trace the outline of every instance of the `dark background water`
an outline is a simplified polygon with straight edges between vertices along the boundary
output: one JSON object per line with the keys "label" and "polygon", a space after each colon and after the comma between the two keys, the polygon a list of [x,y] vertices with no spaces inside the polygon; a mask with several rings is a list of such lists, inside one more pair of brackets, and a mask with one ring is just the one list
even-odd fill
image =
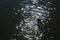
{"label": "dark background water", "polygon": [[[6,39],[7,40],[11,37],[12,38],[15,31],[16,21],[17,21],[15,16],[13,19],[12,15],[14,15],[14,9],[13,11],[14,6],[16,9],[19,4],[21,0],[0,0],[0,39],[3,40],[4,39],[5,40]],[[59,21],[60,17],[60,1],[58,0],[54,0],[53,3],[55,5],[52,5],[56,7],[55,13],[57,13],[52,15],[55,15],[55,21],[51,21],[55,24],[52,24],[52,29],[55,29],[52,31],[56,30],[55,34],[54,34],[56,38],[58,38],[60,37],[56,35],[58,34],[59,36],[60,32],[59,33],[60,29],[59,31],[60,28],[59,23],[60,19]],[[54,18],[54,17],[53,16],[53,18]],[[57,32],[58,32],[58,33],[57,34]]]}

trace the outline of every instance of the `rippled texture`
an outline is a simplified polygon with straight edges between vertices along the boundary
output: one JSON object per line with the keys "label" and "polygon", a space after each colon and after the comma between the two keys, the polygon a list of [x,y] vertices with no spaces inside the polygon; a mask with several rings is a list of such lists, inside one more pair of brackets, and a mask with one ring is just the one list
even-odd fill
{"label": "rippled texture", "polygon": [[[20,22],[19,25],[16,25],[16,29],[21,31],[19,31],[19,34],[17,34],[17,36],[22,36],[23,35],[24,40],[42,40],[44,36],[44,33],[45,33],[45,24],[49,22],[49,20],[51,20],[51,19],[49,15],[50,15],[50,11],[55,9],[55,8],[52,8],[50,6],[52,3],[48,1],[46,1],[46,0],[44,1],[44,0],[25,0],[25,1],[21,1],[20,6],[22,6],[22,8],[20,10],[17,10],[17,12],[15,12],[15,15],[17,15],[18,13],[21,14],[23,16],[23,20],[21,21]],[[39,21],[39,26],[38,26],[38,22],[37,19],[40,19],[41,21]],[[13,8],[15,10],[15,8]],[[51,38],[53,38],[52,36]],[[17,12],[19,12],[17,13]],[[49,30],[49,29],[48,30]]]}

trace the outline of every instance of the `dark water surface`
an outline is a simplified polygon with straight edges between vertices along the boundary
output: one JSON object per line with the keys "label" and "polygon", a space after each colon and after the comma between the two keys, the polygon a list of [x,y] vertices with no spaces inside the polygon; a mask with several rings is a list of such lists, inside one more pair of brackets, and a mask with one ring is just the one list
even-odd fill
{"label": "dark water surface", "polygon": [[[11,36],[11,38],[15,37],[13,35],[15,31],[15,28],[16,24],[20,21],[16,19],[17,17],[16,16],[14,17],[11,16],[14,15],[14,11],[13,8],[15,7],[16,8],[19,4],[21,0],[0,0],[0,39],[3,40],[3,39],[6,40],[4,39],[8,40]],[[53,31],[56,31],[57,27],[59,29],[58,23],[59,25],[59,21],[60,15],[59,17],[60,13],[59,15],[60,11],[60,1],[58,0],[55,1],[55,0],[53,2],[54,5],[52,6],[56,7],[55,13],[57,14],[54,14],[51,16],[55,15],[53,18],[55,17],[55,21],[51,20],[52,22],[51,26],[52,24],[52,32],[54,33],[55,39],[56,37],[56,32]],[[58,36],[57,35],[57,37],[58,37]]]}

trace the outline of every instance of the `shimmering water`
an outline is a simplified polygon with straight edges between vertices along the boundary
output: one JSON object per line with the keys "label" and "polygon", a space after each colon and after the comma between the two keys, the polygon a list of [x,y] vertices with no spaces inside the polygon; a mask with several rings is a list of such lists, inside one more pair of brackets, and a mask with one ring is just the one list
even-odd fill
{"label": "shimmering water", "polygon": [[[9,36],[7,38],[9,38],[10,40],[13,40],[14,39],[14,40],[56,40],[54,39],[54,33],[55,33],[55,31],[53,31],[55,27],[54,25],[55,24],[55,21],[54,20],[57,20],[55,19],[55,10],[57,9],[55,7],[52,1],[50,0],[49,2],[48,0],[18,0],[18,1],[15,1],[15,2],[11,1],[9,2],[9,1],[6,0],[5,2],[5,4],[3,3],[3,4],[0,4],[1,5],[1,8],[0,9],[1,9],[1,13],[0,13],[1,19],[0,22],[1,22],[1,24],[3,24],[1,25],[2,27],[4,27],[5,26],[6,29],[8,29],[8,31],[6,30],[6,32]],[[39,18],[41,19],[41,22],[38,27],[38,23],[37,20]],[[5,5],[5,7],[2,6]],[[10,6],[9,4],[11,4]],[[4,26],[2,26],[2,25],[4,25]],[[10,32],[10,30],[12,31]],[[9,3],[9,4],[6,3]],[[6,2],[6,1],[8,1]],[[4,9],[6,9],[4,10]],[[4,14],[4,13],[6,13]],[[4,20],[4,19],[6,19]],[[15,29],[13,30],[13,29]],[[53,30],[51,31],[51,30]],[[7,6],[6,6],[7,5]],[[9,5],[9,6],[8,5]],[[3,11],[4,11],[4,12]],[[3,13],[3,14],[2,13]],[[7,25],[7,26],[6,25]],[[6,28],[7,27],[7,28]],[[4,30],[3,31],[4,31]],[[8,32],[8,33],[7,32]],[[10,33],[9,33],[10,32]],[[6,36],[6,35],[5,36]]]}
{"label": "shimmering water", "polygon": [[[24,17],[23,20],[19,23],[20,24],[15,27],[17,28],[15,29],[20,30],[17,35],[19,36],[22,36],[23,35],[24,40],[28,40],[26,39],[31,40],[41,40],[45,37],[43,37],[45,32],[45,24],[49,22],[50,19],[51,21],[50,15],[50,11],[57,9],[54,7],[49,6],[53,4],[49,1],[45,1],[44,3],[44,0],[38,1],[40,0],[23,0],[25,1],[21,1],[20,6],[22,6],[20,10],[18,8],[16,13],[15,11],[15,15],[17,15],[19,13]],[[38,24],[37,19],[40,19],[41,20],[38,27]],[[16,9],[14,8],[13,8],[14,10]],[[49,27],[48,30],[50,29]],[[18,12],[18,13],[17,14],[17,12]],[[42,32],[41,33],[41,31],[42,31]],[[19,35],[19,34],[20,34],[21,35]]]}

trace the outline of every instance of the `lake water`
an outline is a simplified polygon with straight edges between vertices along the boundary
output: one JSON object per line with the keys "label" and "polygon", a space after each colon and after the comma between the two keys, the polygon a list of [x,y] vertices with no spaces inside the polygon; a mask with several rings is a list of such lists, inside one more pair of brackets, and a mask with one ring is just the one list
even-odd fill
{"label": "lake water", "polygon": [[[15,15],[15,12],[17,12],[18,9],[20,10],[22,8],[22,6],[19,6],[21,2],[21,1],[24,1],[24,0],[0,0],[0,39],[5,40],[5,39],[7,40],[12,38],[13,39],[13,38],[18,38],[18,40],[21,39],[20,38],[13,35],[16,33],[17,30],[16,30],[16,23],[18,26],[20,21],[23,20],[24,17],[18,13],[18,15]],[[55,0],[51,1],[53,3],[53,6],[52,7],[56,7],[56,9],[51,11],[51,14],[50,14],[51,19],[48,24],[46,24],[46,28],[45,28],[46,29],[46,32],[45,32],[46,35],[43,40],[45,39],[45,40],[47,39],[48,40],[50,38],[51,40],[54,40],[56,38],[56,28],[58,27],[56,25],[59,24],[57,23],[59,18],[59,13],[60,13],[59,10],[60,10],[60,3],[59,0],[56,1],[54,1]],[[53,39],[51,39],[51,38],[53,38]],[[53,36],[53,37],[50,37]],[[48,30],[50,30],[48,31]],[[16,8],[16,9],[15,8]],[[15,10],[14,9],[15,9]],[[21,11],[22,12],[22,11]],[[50,29],[49,29],[50,28]]]}

